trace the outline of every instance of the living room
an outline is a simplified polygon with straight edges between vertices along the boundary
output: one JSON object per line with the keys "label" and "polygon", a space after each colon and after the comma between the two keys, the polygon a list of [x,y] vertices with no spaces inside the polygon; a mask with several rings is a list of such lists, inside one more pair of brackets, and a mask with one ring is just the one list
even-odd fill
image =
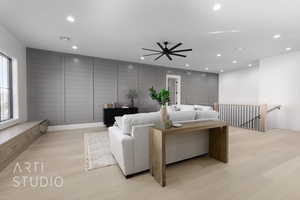
{"label": "living room", "polygon": [[300,125],[297,116],[300,110],[299,99],[299,86],[300,58],[297,20],[300,1],[257,1],[239,2],[232,0],[208,1],[146,1],[142,0],[116,1],[27,0],[22,2],[15,0],[2,0],[0,4],[0,79],[1,85],[0,114],[0,199],[110,199],[252,199],[299,199],[300,153],[298,146]]}

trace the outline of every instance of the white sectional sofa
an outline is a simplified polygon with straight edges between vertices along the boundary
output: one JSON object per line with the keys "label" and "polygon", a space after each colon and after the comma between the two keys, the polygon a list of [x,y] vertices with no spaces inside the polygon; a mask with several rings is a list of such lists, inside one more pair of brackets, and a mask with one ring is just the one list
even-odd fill
{"label": "white sectional sofa", "polygon": [[[144,113],[128,115],[124,115],[123,117],[116,117],[116,121],[115,125],[109,128],[110,148],[124,175],[127,176],[135,174],[149,169],[149,128],[159,121],[160,117],[159,112],[154,112],[150,113]],[[166,149],[166,160],[168,164],[208,153],[208,133],[204,132],[203,134],[192,133],[184,135],[176,135],[168,136],[166,142],[167,142]],[[217,120],[218,118],[218,113],[209,109],[205,110],[201,110],[173,111],[169,112],[170,119],[174,122],[186,123],[194,121]]]}

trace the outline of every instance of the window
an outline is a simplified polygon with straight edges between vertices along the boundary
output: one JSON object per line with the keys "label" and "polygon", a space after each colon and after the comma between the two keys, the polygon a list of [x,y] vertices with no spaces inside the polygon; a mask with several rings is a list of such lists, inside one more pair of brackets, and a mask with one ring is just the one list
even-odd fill
{"label": "window", "polygon": [[12,119],[13,117],[12,88],[12,59],[0,53],[0,122],[6,121]]}

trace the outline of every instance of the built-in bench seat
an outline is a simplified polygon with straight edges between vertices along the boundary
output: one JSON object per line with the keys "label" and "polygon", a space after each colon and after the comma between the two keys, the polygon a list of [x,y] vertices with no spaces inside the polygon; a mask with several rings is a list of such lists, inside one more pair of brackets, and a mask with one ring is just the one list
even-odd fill
{"label": "built-in bench seat", "polygon": [[0,171],[3,169],[13,160],[21,153],[36,139],[43,133],[47,132],[48,122],[45,120],[41,121],[39,121],[27,122],[19,124],[16,125],[0,131]]}

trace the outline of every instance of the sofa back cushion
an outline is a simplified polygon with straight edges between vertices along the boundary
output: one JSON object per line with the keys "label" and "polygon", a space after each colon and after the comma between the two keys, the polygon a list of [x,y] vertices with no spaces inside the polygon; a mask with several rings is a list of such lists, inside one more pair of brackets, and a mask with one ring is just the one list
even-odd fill
{"label": "sofa back cushion", "polygon": [[194,110],[194,105],[181,105],[179,107],[181,112],[182,111],[194,111],[195,109]]}
{"label": "sofa back cushion", "polygon": [[199,120],[199,119],[206,120],[217,120],[219,115],[219,113],[215,111],[196,111],[196,118],[194,119]]}
{"label": "sofa back cushion", "polygon": [[198,105],[194,105],[194,109],[197,111],[212,111],[213,110],[211,106],[206,106]]}
{"label": "sofa back cushion", "polygon": [[122,118],[122,124],[121,129],[123,134],[129,135],[131,134],[132,126],[138,125],[153,124],[159,122],[160,118],[160,113],[158,112],[152,112],[150,113],[144,113],[134,114],[124,115]]}
{"label": "sofa back cushion", "polygon": [[175,112],[170,112],[169,114],[170,120],[174,121],[172,122],[185,121],[194,120],[196,116],[196,111],[179,111]]}

